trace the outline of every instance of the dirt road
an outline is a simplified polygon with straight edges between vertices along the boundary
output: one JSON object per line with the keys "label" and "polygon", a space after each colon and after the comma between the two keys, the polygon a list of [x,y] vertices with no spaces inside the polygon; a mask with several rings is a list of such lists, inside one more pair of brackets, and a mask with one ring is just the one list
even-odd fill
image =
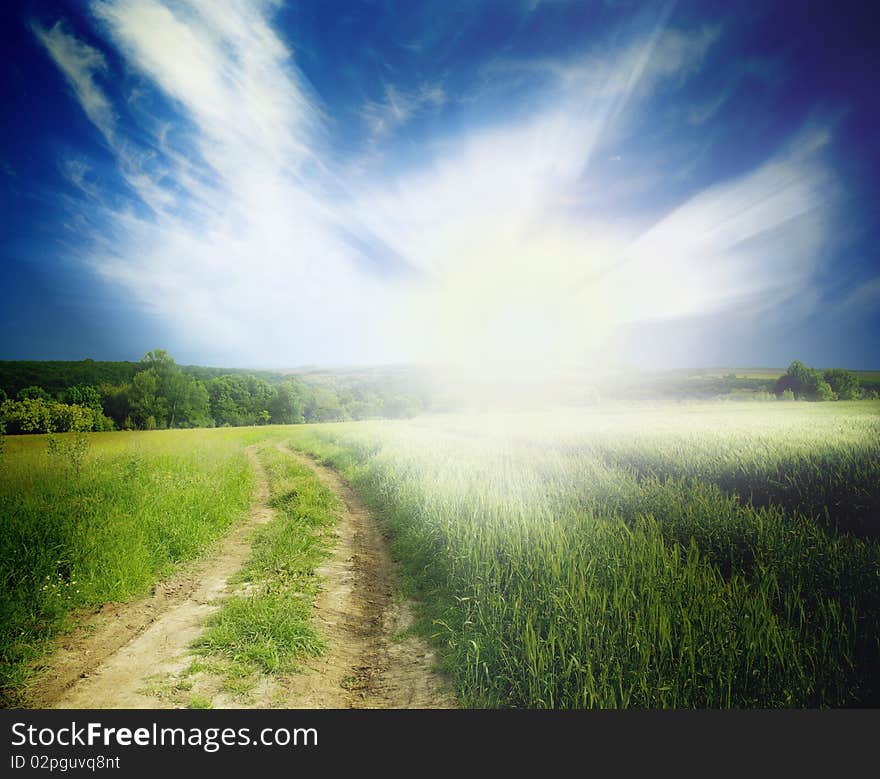
{"label": "dirt road", "polygon": [[402,634],[411,623],[410,605],[397,596],[393,563],[375,520],[338,474],[297,453],[282,450],[313,468],[325,484],[338,495],[345,506],[335,530],[338,540],[330,558],[318,571],[324,582],[315,604],[314,622],[329,644],[323,657],[306,659],[301,673],[261,678],[255,688],[242,695],[210,666],[193,673],[191,643],[201,635],[207,618],[219,608],[224,598],[237,590],[228,582],[249,556],[252,531],[273,519],[267,479],[253,446],[246,449],[257,477],[253,503],[246,517],[209,554],[157,585],[149,598],[127,604],[108,604],[60,641],[58,649],[43,661],[44,670],[28,691],[28,706],[63,708],[170,708],[191,705],[195,701],[218,708],[444,708],[456,705],[450,682],[433,669],[434,655],[422,640]]}
{"label": "dirt road", "polygon": [[313,468],[326,486],[339,496],[345,506],[343,517],[336,527],[337,541],[333,555],[318,571],[327,583],[315,603],[315,625],[329,639],[330,649],[325,656],[307,661],[307,673],[289,677],[285,681],[291,700],[306,708],[450,708],[456,705],[451,685],[443,676],[433,671],[435,656],[423,640],[403,634],[412,624],[411,606],[396,595],[394,567],[386,543],[374,518],[345,481],[334,471],[301,454],[289,452],[294,457]]}

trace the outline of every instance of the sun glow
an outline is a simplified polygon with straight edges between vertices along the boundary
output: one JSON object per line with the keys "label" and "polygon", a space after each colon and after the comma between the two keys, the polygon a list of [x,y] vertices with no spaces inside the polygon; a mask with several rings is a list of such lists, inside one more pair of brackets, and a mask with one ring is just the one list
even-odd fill
{"label": "sun glow", "polygon": [[[829,131],[808,124],[751,170],[733,178],[707,181],[656,154],[649,140],[635,142],[659,94],[695,72],[719,32],[665,30],[665,15],[647,30],[633,30],[613,47],[597,46],[570,60],[492,64],[486,74],[499,91],[524,78],[533,85],[514,106],[479,108],[460,94],[461,126],[417,140],[418,156],[396,160],[396,146],[371,136],[360,155],[340,156],[329,141],[330,118],[262,6],[196,4],[187,13],[169,10],[153,0],[105,1],[94,5],[103,33],[150,90],[173,100],[177,114],[151,113],[144,102],[126,125],[109,91],[107,57],[59,26],[34,33],[60,69],[149,214],[93,198],[91,166],[79,159],[64,168],[85,199],[83,209],[100,229],[88,228],[81,259],[107,282],[126,289],[142,306],[204,349],[218,349],[226,361],[266,364],[412,362],[451,366],[473,375],[549,377],[627,353],[619,333],[635,325],[653,342],[653,322],[711,317],[718,323],[734,311],[742,323],[808,296],[832,228],[833,178],[822,155]],[[435,108],[454,102],[445,92],[430,91],[395,104],[398,124],[428,93]],[[685,348],[697,351],[706,335],[695,324]],[[683,194],[668,198],[670,182]]]}

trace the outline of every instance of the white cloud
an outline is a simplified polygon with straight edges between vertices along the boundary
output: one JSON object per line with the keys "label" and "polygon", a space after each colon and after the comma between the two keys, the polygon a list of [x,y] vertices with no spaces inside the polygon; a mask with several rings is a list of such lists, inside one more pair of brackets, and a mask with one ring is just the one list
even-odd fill
{"label": "white cloud", "polygon": [[32,29],[37,39],[45,48],[66,79],[87,116],[109,142],[114,134],[115,120],[111,104],[102,90],[96,83],[95,76],[106,74],[107,67],[106,60],[100,51],[80,41],[66,31],[60,21],[49,30],[36,23],[32,23]]}
{"label": "white cloud", "polygon": [[195,0],[169,7],[155,0],[97,0],[91,7],[102,28],[129,67],[166,95],[178,111],[175,120],[151,113],[136,95],[128,102],[141,130],[149,135],[149,149],[120,138],[113,139],[120,171],[155,213],[146,218],[132,211],[104,211],[107,228],[96,234],[88,262],[188,339],[194,350],[221,352],[230,360],[253,364],[381,358],[383,290],[373,278],[359,270],[353,250],[337,238],[338,218],[324,192],[331,181],[322,160],[322,116],[288,50],[267,24],[268,3],[216,4]]}
{"label": "white cloud", "polygon": [[[232,362],[269,365],[458,358],[477,364],[524,356],[550,364],[596,353],[616,328],[631,322],[700,315],[741,305],[778,303],[806,288],[828,232],[822,207],[832,189],[821,159],[823,135],[816,130],[747,175],[693,195],[646,230],[623,213],[613,222],[583,212],[582,203],[600,199],[614,182],[600,179],[589,164],[600,149],[615,159],[630,120],[649,97],[697,72],[719,32],[713,28],[686,34],[657,26],[646,36],[572,63],[531,63],[524,71],[554,84],[524,108],[456,137],[425,145],[422,165],[382,177],[335,165],[326,146],[325,115],[288,50],[270,26],[271,3],[215,3],[197,0],[169,7],[157,0],[94,0],[94,16],[127,65],[171,100],[179,117],[153,116],[137,97],[128,102],[150,140],[147,150],[118,135],[108,100],[93,78],[107,67],[101,55],[65,33],[53,34],[59,62],[86,113],[110,141],[123,174],[154,212],[150,217],[105,209],[107,229],[93,236],[92,265],[189,338],[194,351],[214,344]],[[374,142],[447,98],[440,85],[425,85],[412,92],[386,85],[384,99],[363,109]],[[372,273],[345,233],[420,270],[420,281]],[[69,175],[84,183],[84,171],[70,169]]]}
{"label": "white cloud", "polygon": [[387,135],[407,123],[410,119],[421,111],[440,108],[446,101],[446,95],[442,85],[425,83],[417,89],[408,91],[397,88],[391,84],[385,84],[383,101],[370,101],[361,109],[361,114],[373,140]]}
{"label": "white cloud", "polygon": [[709,187],[663,217],[623,251],[624,260],[609,273],[602,285],[617,289],[615,319],[623,322],[705,315],[730,310],[736,306],[767,310],[802,294],[810,284],[828,237],[829,226],[822,211],[834,194],[833,181],[819,161],[804,157],[798,147],[780,154],[743,177]]}
{"label": "white cloud", "polygon": [[[602,194],[619,183],[600,177],[589,164],[597,149],[614,147],[625,127],[620,118],[625,104],[633,112],[664,79],[679,80],[694,68],[718,33],[712,29],[693,38],[666,31],[653,43],[634,44],[606,60],[592,58],[590,67],[576,73],[564,68],[558,80],[566,86],[527,120],[503,122],[469,134],[452,147],[437,146],[428,164],[387,181],[366,183],[355,204],[357,218],[431,279],[420,291],[410,292],[406,313],[413,352],[420,349],[446,360],[483,365],[495,358],[557,362],[581,360],[597,352],[617,328],[635,323],[749,311],[752,316],[794,299],[809,300],[812,280],[831,232],[828,207],[836,186],[821,157],[828,131],[810,126],[769,161],[744,176],[715,184],[694,195],[645,228],[628,221],[626,212],[602,221],[579,208],[581,203],[602,201]],[[659,53],[659,63],[633,54],[646,49]],[[653,187],[662,187],[663,179],[653,176]]]}
{"label": "white cloud", "polygon": [[[96,49],[84,43],[65,30],[59,21],[49,31],[35,22],[32,26],[35,37],[41,42],[72,88],[77,99],[87,117],[101,133],[107,144],[116,156],[121,174],[141,199],[155,211],[162,211],[173,204],[174,198],[158,184],[154,175],[150,175],[144,168],[144,153],[128,140],[120,136],[111,101],[95,79],[97,75],[108,76],[108,67],[104,55]],[[91,197],[96,198],[96,192],[84,185],[84,178],[68,168],[66,172],[72,183]]]}

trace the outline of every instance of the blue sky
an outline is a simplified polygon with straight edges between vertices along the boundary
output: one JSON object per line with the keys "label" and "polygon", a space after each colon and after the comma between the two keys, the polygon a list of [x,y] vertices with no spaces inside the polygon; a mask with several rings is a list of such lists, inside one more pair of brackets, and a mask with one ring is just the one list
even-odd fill
{"label": "blue sky", "polygon": [[880,139],[876,78],[880,64],[869,3],[568,2],[561,0],[486,2],[232,2],[137,0],[33,1],[3,6],[5,68],[0,156],[2,310],[0,359],[137,359],[150,348],[167,348],[180,362],[248,367],[423,362],[477,366],[514,363],[543,368],[580,363],[633,364],[651,368],[721,365],[785,365],[794,359],[821,366],[880,367]]}

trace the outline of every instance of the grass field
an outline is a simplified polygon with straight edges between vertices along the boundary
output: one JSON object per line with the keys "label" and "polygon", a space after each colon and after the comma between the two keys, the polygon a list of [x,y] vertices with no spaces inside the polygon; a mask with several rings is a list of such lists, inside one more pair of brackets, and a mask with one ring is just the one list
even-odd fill
{"label": "grass field", "polygon": [[[423,417],[413,420],[260,428],[94,434],[79,477],[61,458],[48,456],[45,436],[8,437],[2,458],[0,560],[0,643],[4,703],[14,703],[30,668],[55,634],[91,606],[138,597],[174,565],[203,553],[247,508],[254,484],[243,447],[258,441],[283,441],[319,456],[342,472],[386,525],[410,591],[420,602],[421,630],[435,641],[467,707],[775,707],[880,705],[880,508],[880,402],[602,406],[582,412]],[[303,576],[324,553],[322,526],[332,513],[332,498],[270,445],[261,456],[270,478],[273,505],[282,518],[259,535],[240,581],[250,582],[265,611],[231,600],[205,632],[201,649],[243,671],[289,668],[296,651],[320,652],[322,638],[309,631],[306,613],[290,593],[311,592]],[[284,508],[296,497],[296,513]]]}
{"label": "grass field", "polygon": [[880,545],[865,535],[876,534],[880,463],[880,404],[864,403],[727,407],[713,404],[607,409],[582,414],[480,417],[296,429],[293,444],[320,455],[341,470],[385,519],[412,585],[424,605],[424,626],[441,643],[465,705],[499,707],[779,707],[877,705],[880,607]]}
{"label": "grass field", "polygon": [[252,487],[252,477],[243,446],[263,431],[241,429],[89,434],[90,444],[80,476],[76,476],[62,458],[47,456],[47,436],[7,436],[0,471],[0,515],[3,525],[0,535],[0,657],[2,701],[14,702],[28,671],[28,662],[39,656],[55,633],[80,611],[110,601],[123,601],[147,593],[151,584],[178,563],[199,555],[247,509]]}

